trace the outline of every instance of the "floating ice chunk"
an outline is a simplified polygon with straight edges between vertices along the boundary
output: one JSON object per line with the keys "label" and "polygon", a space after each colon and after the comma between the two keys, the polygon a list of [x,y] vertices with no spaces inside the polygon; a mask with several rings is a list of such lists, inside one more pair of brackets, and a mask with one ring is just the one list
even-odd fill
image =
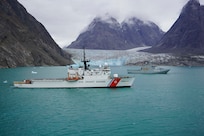
{"label": "floating ice chunk", "polygon": [[4,81],[2,82],[4,83],[8,83],[8,81],[6,80]]}
{"label": "floating ice chunk", "polygon": [[33,74],[37,74],[37,72],[35,71],[30,72]]}

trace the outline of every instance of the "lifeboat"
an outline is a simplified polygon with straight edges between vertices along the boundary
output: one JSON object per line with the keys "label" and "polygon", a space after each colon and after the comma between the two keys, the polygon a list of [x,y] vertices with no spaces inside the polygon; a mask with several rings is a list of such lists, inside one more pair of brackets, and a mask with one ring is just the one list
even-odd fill
{"label": "lifeboat", "polygon": [[81,78],[77,77],[69,77],[68,76],[67,81],[77,81]]}

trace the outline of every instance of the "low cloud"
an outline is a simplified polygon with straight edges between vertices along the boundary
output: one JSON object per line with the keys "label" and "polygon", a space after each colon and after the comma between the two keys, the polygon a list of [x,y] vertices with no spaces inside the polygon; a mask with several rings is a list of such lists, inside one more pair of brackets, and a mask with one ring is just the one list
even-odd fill
{"label": "low cloud", "polygon": [[[82,30],[87,27],[96,16],[100,16],[108,13],[118,20],[121,23],[125,18],[135,16],[142,19],[147,20],[153,21],[158,25],[166,32],[176,20],[181,12],[182,8],[187,2],[189,0],[173,0],[169,1],[163,0],[153,0],[155,1],[149,0],[99,0],[95,1],[91,0],[45,0],[35,0],[31,1],[25,0],[18,0],[27,10],[33,16],[40,22],[44,25],[53,38],[61,47],[69,45],[73,41],[75,40]],[[204,1],[204,0],[200,0],[201,5]]]}

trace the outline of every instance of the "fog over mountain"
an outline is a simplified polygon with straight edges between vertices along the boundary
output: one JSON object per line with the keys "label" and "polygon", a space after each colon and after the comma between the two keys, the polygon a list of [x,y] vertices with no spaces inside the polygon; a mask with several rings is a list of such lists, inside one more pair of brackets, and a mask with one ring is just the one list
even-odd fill
{"label": "fog over mountain", "polygon": [[150,21],[144,21],[139,19],[135,17],[129,18],[120,23],[113,17],[108,15],[100,17],[96,17],[88,26],[78,37],[77,39],[68,46],[68,48],[76,48],[81,49],[85,47],[87,49],[92,49],[113,50],[123,50],[146,46],[153,46],[160,40],[164,33],[156,24]]}

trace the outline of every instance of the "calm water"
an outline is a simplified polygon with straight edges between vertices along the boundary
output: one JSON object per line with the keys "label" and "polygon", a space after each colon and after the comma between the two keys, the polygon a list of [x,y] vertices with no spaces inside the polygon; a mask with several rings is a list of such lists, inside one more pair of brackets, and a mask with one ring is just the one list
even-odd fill
{"label": "calm water", "polygon": [[[134,85],[130,88],[107,89],[101,88],[93,89],[16,89],[12,87],[13,80],[21,80],[27,78],[52,77],[63,77],[66,72],[66,67],[31,67],[27,68],[0,69],[0,136],[34,136],[38,135],[47,136],[63,135],[84,136],[136,136],[134,135],[143,136],[204,136],[204,67],[170,67],[171,71],[166,75],[136,75],[136,79]],[[113,67],[113,71],[125,74],[128,67]],[[37,74],[32,74],[32,71],[37,72]]]}

